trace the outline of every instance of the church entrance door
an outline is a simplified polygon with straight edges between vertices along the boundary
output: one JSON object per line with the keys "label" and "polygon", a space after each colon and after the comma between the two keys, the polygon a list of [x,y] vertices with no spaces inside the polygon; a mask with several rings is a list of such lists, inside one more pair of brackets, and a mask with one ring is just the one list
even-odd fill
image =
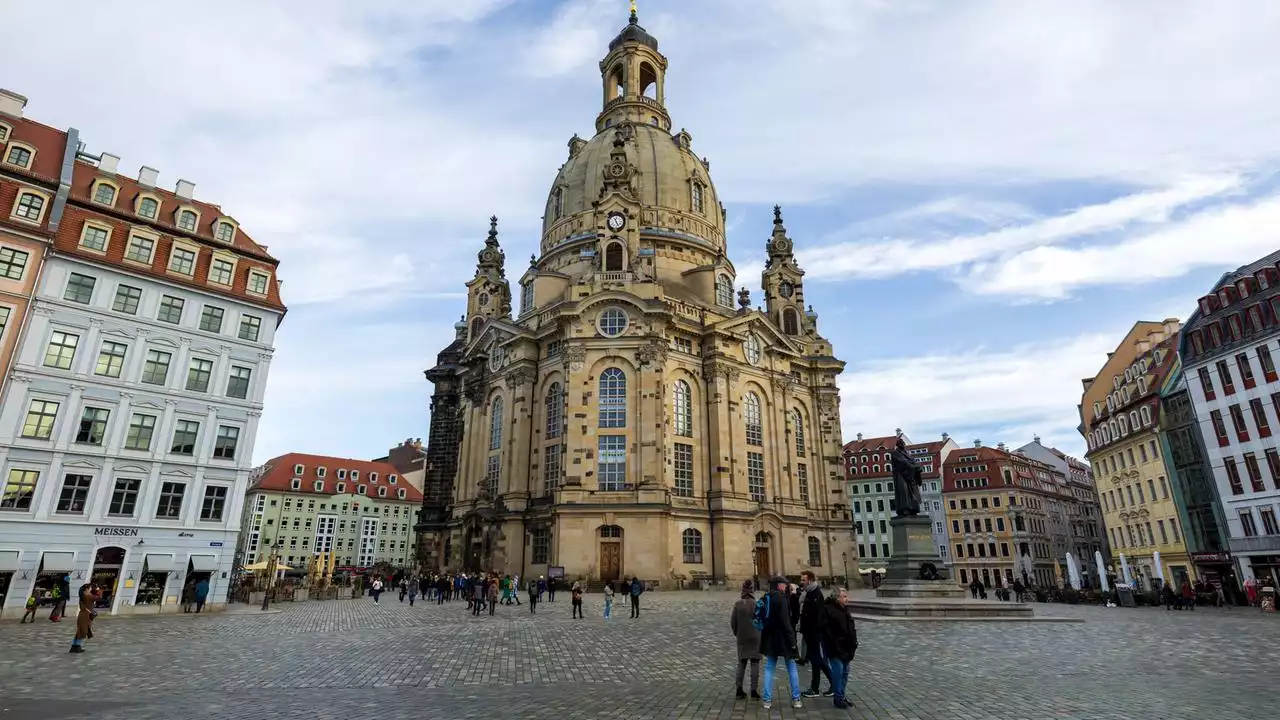
{"label": "church entrance door", "polygon": [[602,581],[615,582],[621,578],[621,542],[611,542],[605,541],[600,543],[600,576]]}
{"label": "church entrance door", "polygon": [[758,547],[755,549],[756,559],[757,574],[761,577],[765,578],[766,582],[771,573],[769,547]]}

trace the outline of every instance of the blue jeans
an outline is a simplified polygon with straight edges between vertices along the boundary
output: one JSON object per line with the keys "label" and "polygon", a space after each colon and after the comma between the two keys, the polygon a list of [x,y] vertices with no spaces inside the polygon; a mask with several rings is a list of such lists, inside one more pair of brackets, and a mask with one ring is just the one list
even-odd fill
{"label": "blue jeans", "polygon": [[[778,657],[766,657],[763,678],[762,700],[767,702],[772,700],[773,683]],[[786,667],[789,679],[792,700],[797,702],[800,698],[800,683],[796,661],[792,658],[785,658]]]}
{"label": "blue jeans", "polygon": [[826,660],[830,670],[830,677],[835,700],[846,700],[846,695],[849,665],[839,658],[831,657]]}
{"label": "blue jeans", "polygon": [[613,602],[613,598],[606,596],[604,604],[604,611],[603,616],[606,620],[611,617],[611,610]]}

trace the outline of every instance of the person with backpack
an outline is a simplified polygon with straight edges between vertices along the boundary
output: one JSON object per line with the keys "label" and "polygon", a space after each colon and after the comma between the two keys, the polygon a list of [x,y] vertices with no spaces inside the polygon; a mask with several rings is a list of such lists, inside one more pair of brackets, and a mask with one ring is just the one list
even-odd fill
{"label": "person with backpack", "polygon": [[754,581],[748,580],[743,582],[740,599],[735,603],[731,616],[731,629],[737,640],[738,664],[735,681],[737,698],[742,699],[747,697],[743,687],[745,671],[750,663],[750,698],[758,699],[760,654],[760,631],[754,624],[757,602],[753,592]]}
{"label": "person with backpack", "polygon": [[[812,671],[810,687],[802,694],[806,697],[830,696],[834,694],[835,682],[823,652],[822,641],[822,628],[826,614],[823,595],[814,573],[806,570],[802,574],[802,596],[800,600],[799,627],[804,643],[806,659],[811,666]],[[825,674],[830,688],[824,693],[820,691],[821,681]]]}
{"label": "person with backpack", "polygon": [[632,580],[631,585],[630,596],[631,618],[638,618],[640,615],[640,596],[644,591],[644,583],[637,577]]}
{"label": "person with backpack", "polygon": [[848,594],[846,588],[840,588],[826,600],[824,607],[825,614],[821,637],[824,653],[829,663],[835,708],[844,709],[852,707],[846,696],[846,691],[850,664],[855,656],[858,643],[855,623],[847,607]]}
{"label": "person with backpack", "polygon": [[785,661],[790,685],[793,709],[802,707],[799,676],[796,661],[798,653],[795,626],[791,616],[786,592],[787,580],[781,576],[770,580],[771,590],[756,602],[755,615],[752,622],[761,632],[760,652],[764,657],[762,707],[767,710],[772,707],[772,688],[778,659]]}

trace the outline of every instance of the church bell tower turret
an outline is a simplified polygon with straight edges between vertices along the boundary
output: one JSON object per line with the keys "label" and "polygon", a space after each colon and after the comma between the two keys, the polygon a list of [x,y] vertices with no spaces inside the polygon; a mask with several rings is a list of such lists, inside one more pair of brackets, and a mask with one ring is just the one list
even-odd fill
{"label": "church bell tower turret", "polygon": [[626,121],[656,126],[667,132],[671,131],[672,123],[665,106],[665,75],[669,60],[658,51],[658,41],[639,25],[636,8],[633,3],[628,25],[609,43],[609,52],[600,64],[603,82],[603,108],[596,121],[597,132]]}
{"label": "church bell tower turret", "polygon": [[770,238],[766,244],[768,259],[762,277],[762,287],[765,296],[766,314],[786,335],[799,336],[811,331],[804,312],[804,305],[802,280],[804,272],[796,262],[793,242],[787,235],[780,206],[774,205],[774,227]]}
{"label": "church bell tower turret", "polygon": [[475,277],[467,283],[468,293],[467,318],[469,332],[468,339],[473,341],[486,319],[493,317],[510,319],[512,308],[510,286],[505,276],[505,255],[499,244],[497,228],[498,217],[490,217],[490,229],[483,248],[478,254]]}

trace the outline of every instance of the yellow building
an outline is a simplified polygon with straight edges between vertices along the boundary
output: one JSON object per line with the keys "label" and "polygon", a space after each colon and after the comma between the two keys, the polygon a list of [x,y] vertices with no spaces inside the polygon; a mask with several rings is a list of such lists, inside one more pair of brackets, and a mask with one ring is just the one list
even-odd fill
{"label": "yellow building", "polygon": [[[1112,570],[1117,579],[1124,580],[1120,555],[1126,559],[1133,582],[1140,588],[1152,588],[1156,577],[1179,585],[1183,579],[1195,580],[1194,566],[1187,550],[1175,500],[1158,435],[1161,383],[1174,364],[1179,321],[1170,318],[1162,323],[1145,322],[1136,324],[1096,377],[1085,381],[1085,392],[1081,406],[1082,430],[1089,447],[1087,458],[1092,465],[1112,553]],[[1162,573],[1157,574],[1155,556],[1158,551]]]}
{"label": "yellow building", "polygon": [[247,496],[239,547],[243,565],[269,559],[273,543],[278,543],[277,558],[283,563],[305,572],[321,553],[332,553],[334,568],[361,570],[382,563],[398,568],[415,566],[413,525],[422,501],[422,493],[399,476],[395,467],[385,463],[294,453],[272,459],[256,470]]}

